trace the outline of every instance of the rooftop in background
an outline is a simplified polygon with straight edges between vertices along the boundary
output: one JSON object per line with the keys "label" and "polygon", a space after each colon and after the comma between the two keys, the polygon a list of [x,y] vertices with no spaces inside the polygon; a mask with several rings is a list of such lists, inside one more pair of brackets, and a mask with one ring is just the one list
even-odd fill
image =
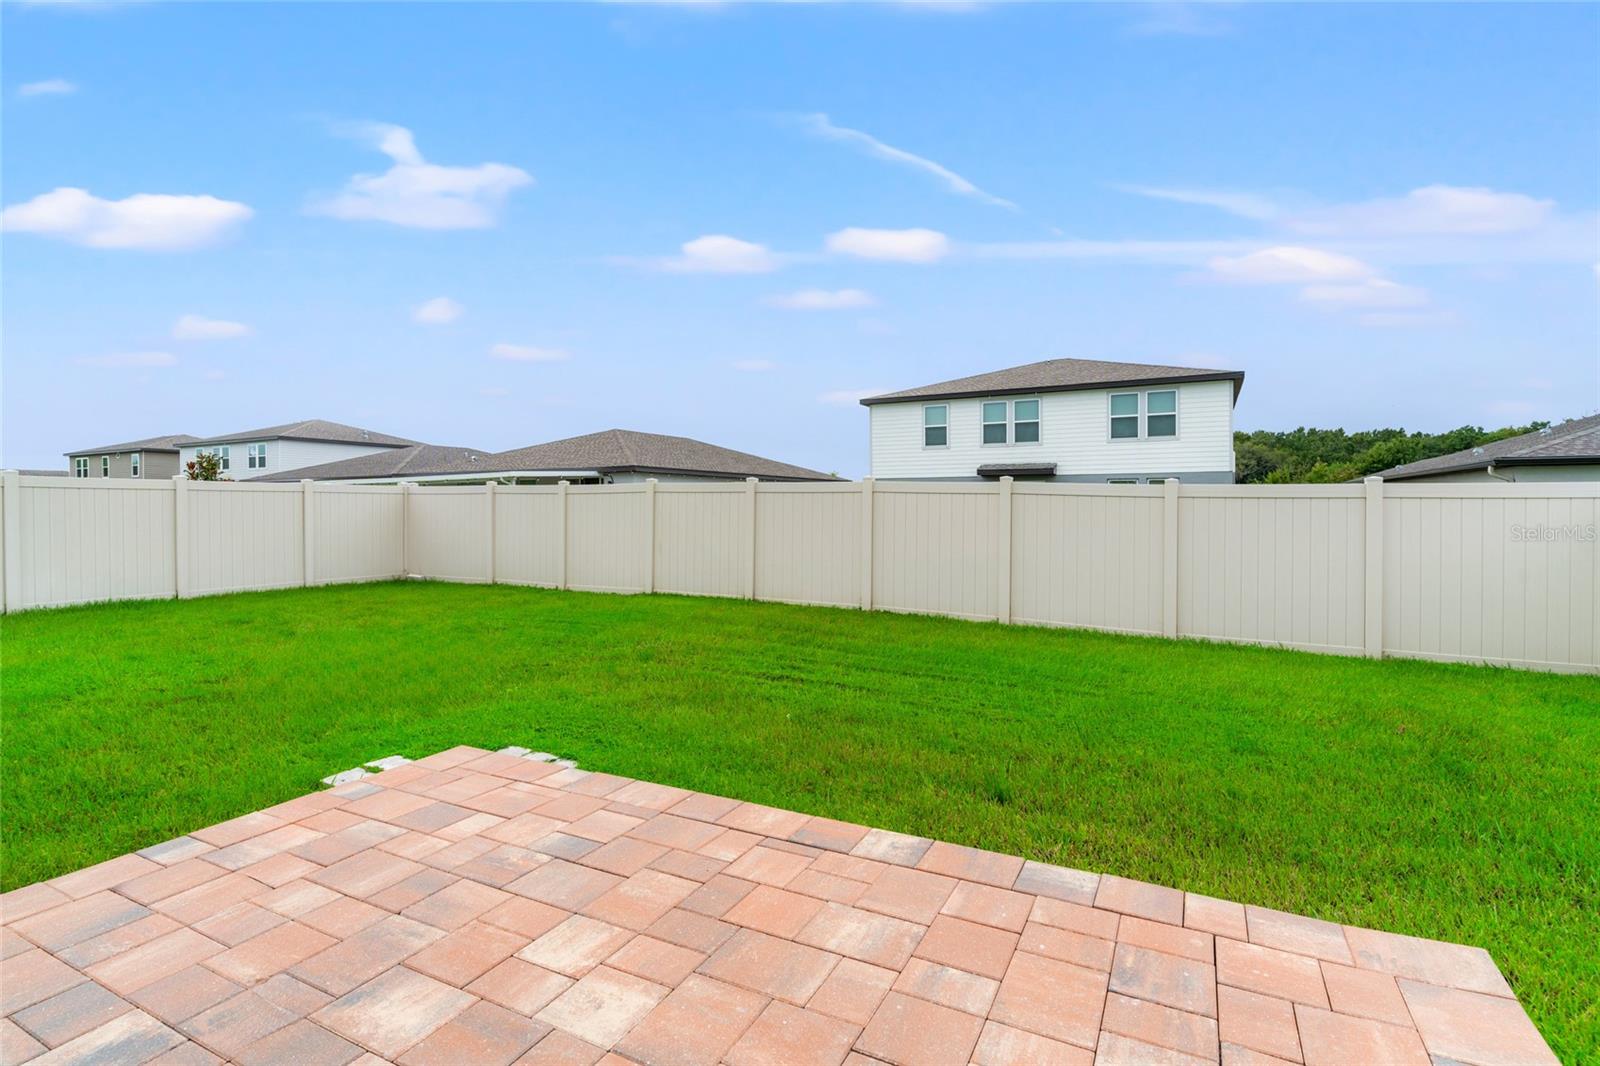
{"label": "rooftop in background", "polygon": [[1600,464],[1600,413],[1574,419],[1533,432],[1448,454],[1397,466],[1377,474],[1388,481],[1502,466]]}
{"label": "rooftop in background", "polygon": [[1242,387],[1244,372],[1238,371],[1078,359],[1057,359],[1033,363],[864,398],[860,402],[864,405],[923,399],[948,399],[1026,393],[1042,393],[1125,387],[1188,381],[1233,380],[1235,399]]}
{"label": "rooftop in background", "polygon": [[832,475],[683,437],[614,429],[497,453],[423,445],[268,475],[260,481],[425,479],[442,480],[476,475],[583,476],[626,474],[695,476],[733,478],[755,477],[775,481],[838,480]]}
{"label": "rooftop in background", "polygon": [[358,444],[382,447],[402,448],[417,445],[422,442],[334,422],[315,419],[217,436],[185,439],[182,443],[203,445],[261,441],[285,439],[334,443]]}
{"label": "rooftop in background", "polygon": [[95,454],[117,454],[131,452],[169,452],[176,453],[182,446],[198,442],[200,438],[185,434],[172,434],[92,448],[75,450],[64,454],[71,457]]}

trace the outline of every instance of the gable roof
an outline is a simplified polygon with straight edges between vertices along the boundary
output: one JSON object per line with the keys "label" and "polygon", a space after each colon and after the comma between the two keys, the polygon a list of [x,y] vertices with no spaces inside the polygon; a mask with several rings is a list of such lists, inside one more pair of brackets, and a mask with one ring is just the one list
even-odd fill
{"label": "gable roof", "polygon": [[199,438],[184,434],[173,434],[87,449],[74,450],[64,454],[69,457],[107,453],[121,453],[137,451],[162,452],[177,452],[180,446],[196,442]]}
{"label": "gable roof", "polygon": [[1578,464],[1589,463],[1600,464],[1600,413],[1571,420],[1536,431],[1448,454],[1401,465],[1380,472],[1376,475],[1390,481],[1498,466]]}
{"label": "gable roof", "polygon": [[268,475],[253,480],[293,481],[305,478],[334,480],[377,478],[526,473],[620,473],[625,472],[762,478],[772,480],[837,480],[832,475],[687,438],[614,429],[496,453],[423,445]]}
{"label": "gable roof", "polygon": [[1033,363],[864,398],[860,402],[866,406],[906,400],[946,399],[1027,393],[1038,393],[1139,386],[1174,382],[1228,380],[1233,381],[1235,400],[1242,386],[1244,372],[1212,369],[1080,359],[1056,359]]}
{"label": "gable roof", "polygon": [[593,470],[604,473],[630,472],[651,473],[700,474],[792,480],[837,480],[832,475],[687,438],[618,429],[612,429],[499,453],[492,460],[509,470]]}
{"label": "gable roof", "polygon": [[400,448],[392,448],[368,454],[297,469],[259,476],[248,480],[266,482],[287,482],[307,479],[318,480],[405,477],[450,474],[469,474],[492,469],[488,461],[492,453],[479,449],[418,444]]}
{"label": "gable roof", "polygon": [[281,439],[334,443],[347,443],[386,447],[408,447],[422,442],[330,421],[314,419],[229,434],[191,439],[185,443],[203,445]]}

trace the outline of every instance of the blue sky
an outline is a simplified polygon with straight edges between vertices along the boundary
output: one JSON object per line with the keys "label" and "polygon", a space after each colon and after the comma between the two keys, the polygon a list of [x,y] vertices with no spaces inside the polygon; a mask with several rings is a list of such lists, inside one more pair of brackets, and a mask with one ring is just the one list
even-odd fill
{"label": "blue sky", "polygon": [[614,426],[686,435],[852,476],[866,472],[866,415],[856,396],[1047,358],[1071,356],[1245,369],[1239,428],[1492,425],[1575,416],[1600,408],[1600,9],[1593,5],[855,6],[810,4],[336,5],[6,3],[3,7],[3,463],[61,468],[63,450],[167,432],[206,434],[321,416],[438,443],[502,449]]}

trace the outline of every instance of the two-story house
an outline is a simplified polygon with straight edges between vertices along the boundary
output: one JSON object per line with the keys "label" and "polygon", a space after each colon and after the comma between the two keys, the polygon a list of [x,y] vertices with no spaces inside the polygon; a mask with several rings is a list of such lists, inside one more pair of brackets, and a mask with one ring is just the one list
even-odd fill
{"label": "two-story house", "polygon": [[411,447],[421,442],[320,419],[204,438],[193,438],[181,445],[179,471],[200,452],[215,453],[219,459],[222,476],[234,480],[244,480],[269,474],[335,462],[386,450]]}
{"label": "two-story house", "polygon": [[181,446],[198,438],[183,434],[175,434],[68,452],[70,476],[81,478],[169,478],[181,472],[179,457]]}
{"label": "two-story house", "polygon": [[861,399],[870,412],[871,472],[880,479],[979,480],[1004,476],[1085,483],[1156,483],[1172,477],[1190,483],[1232,483],[1234,479],[1233,409],[1245,375],[1237,371],[1059,358]]}

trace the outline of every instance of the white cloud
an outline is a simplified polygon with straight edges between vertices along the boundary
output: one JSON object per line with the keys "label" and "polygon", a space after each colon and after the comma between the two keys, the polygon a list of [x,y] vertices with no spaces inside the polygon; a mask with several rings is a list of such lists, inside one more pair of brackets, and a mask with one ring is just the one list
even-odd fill
{"label": "white cloud", "polygon": [[1262,221],[1273,219],[1281,214],[1281,208],[1268,198],[1252,193],[1217,190],[1120,185],[1116,187],[1123,191],[1150,198],[1194,205],[1212,207],[1243,218]]}
{"label": "white cloud", "polygon": [[733,369],[743,372],[766,372],[776,369],[777,363],[771,360],[763,359],[743,359],[733,361],[730,365]]}
{"label": "white cloud", "polygon": [[876,388],[863,388],[843,389],[826,392],[819,395],[818,402],[829,405],[844,406],[855,406],[862,398],[878,394],[889,390],[881,387]]}
{"label": "white cloud", "polygon": [[1352,281],[1369,277],[1375,272],[1367,264],[1347,255],[1302,246],[1279,246],[1236,256],[1217,256],[1206,265],[1214,279],[1250,284],[1268,284]]}
{"label": "white cloud", "polygon": [[470,166],[445,166],[426,162],[416,147],[410,129],[389,124],[367,123],[342,127],[343,131],[379,150],[394,162],[389,170],[379,175],[358,174],[349,179],[342,193],[311,204],[310,212],[346,220],[378,221],[422,229],[481,229],[496,226],[505,201],[513,190],[533,184],[533,177],[519,167],[493,162]]}
{"label": "white cloud", "polygon": [[246,336],[251,332],[251,328],[245,324],[231,321],[207,318],[196,314],[186,314],[179,317],[172,327],[171,335],[174,339],[185,340],[205,340],[228,339]]}
{"label": "white cloud", "polygon": [[1307,303],[1331,309],[1414,308],[1428,304],[1428,294],[1422,289],[1379,278],[1370,278],[1359,282],[1348,284],[1317,284],[1307,286],[1301,290],[1300,299]]}
{"label": "white cloud", "polygon": [[818,288],[768,296],[763,302],[768,306],[786,310],[838,310],[866,308],[875,306],[877,300],[869,293],[859,289],[822,290]]}
{"label": "white cloud", "polygon": [[564,349],[514,344],[501,342],[491,346],[489,353],[495,359],[520,362],[555,362],[568,360],[571,354]]}
{"label": "white cloud", "polygon": [[1328,207],[1302,213],[1287,222],[1291,229],[1304,233],[1337,236],[1470,235],[1502,234],[1536,229],[1552,215],[1555,203],[1518,193],[1501,192],[1483,187],[1432,185],[1413,190],[1404,196]]}
{"label": "white cloud", "polygon": [[157,351],[126,352],[80,357],[74,360],[79,365],[108,368],[135,368],[166,367],[175,365],[178,361],[176,356],[170,353]]}
{"label": "white cloud", "polygon": [[464,310],[461,304],[451,298],[442,296],[428,300],[414,308],[412,315],[413,321],[423,324],[436,325],[448,324],[458,319]]}
{"label": "white cloud", "polygon": [[852,227],[827,235],[826,246],[830,251],[855,257],[876,260],[925,263],[937,261],[949,253],[950,245],[948,237],[940,232],[923,228],[897,230],[860,228]]}
{"label": "white cloud", "polygon": [[26,202],[7,207],[0,214],[0,230],[35,233],[94,248],[173,251],[197,248],[218,242],[254,213],[247,205],[204,195],[136,194],[117,201],[101,199],[80,188],[61,187]]}
{"label": "white cloud", "polygon": [[661,270],[684,273],[765,273],[777,270],[781,260],[765,246],[726,235],[707,235],[685,242],[681,247],[681,256],[659,260],[656,264]]}
{"label": "white cloud", "polygon": [[1019,209],[1015,203],[987,192],[959,174],[934,161],[885,143],[862,131],[834,125],[825,113],[813,113],[798,117],[808,131],[822,138],[855,146],[875,158],[910,167],[931,175],[939,180],[952,192],[975,199],[987,204],[1013,210]]}
{"label": "white cloud", "polygon": [[68,80],[60,78],[53,78],[20,85],[17,90],[17,95],[21,97],[29,97],[49,95],[66,95],[75,93],[78,88],[76,84]]}

